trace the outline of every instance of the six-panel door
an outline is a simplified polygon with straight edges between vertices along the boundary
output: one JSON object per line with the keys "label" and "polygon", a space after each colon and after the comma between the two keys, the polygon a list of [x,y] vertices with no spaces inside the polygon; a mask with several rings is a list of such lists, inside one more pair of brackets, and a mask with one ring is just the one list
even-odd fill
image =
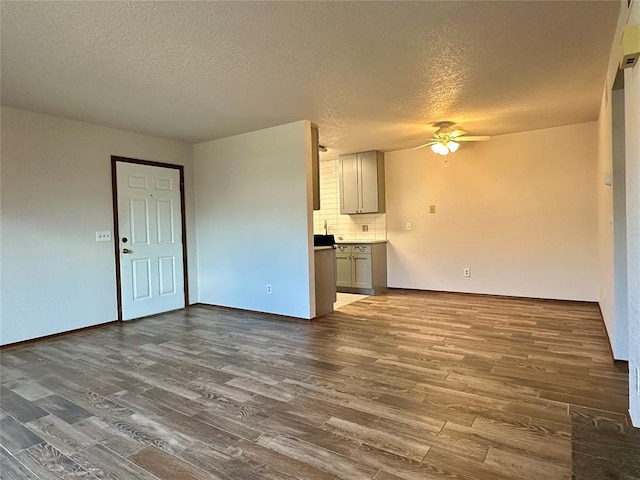
{"label": "six-panel door", "polygon": [[116,162],[120,271],[123,321],[185,307],[184,290],[180,176],[177,169],[122,162]]}

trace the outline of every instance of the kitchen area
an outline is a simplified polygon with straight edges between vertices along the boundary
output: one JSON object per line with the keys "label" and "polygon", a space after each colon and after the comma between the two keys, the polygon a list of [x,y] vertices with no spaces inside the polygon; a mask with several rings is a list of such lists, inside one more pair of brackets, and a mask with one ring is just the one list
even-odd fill
{"label": "kitchen area", "polygon": [[[377,295],[387,288],[387,250],[385,201],[384,152],[368,151],[337,156],[326,152],[319,161],[319,209],[314,209],[314,243],[316,250],[316,315],[320,316],[369,295]],[[336,292],[332,305],[328,299],[333,293],[326,294],[326,289],[332,289]],[[329,263],[334,265],[334,271],[327,273]]]}

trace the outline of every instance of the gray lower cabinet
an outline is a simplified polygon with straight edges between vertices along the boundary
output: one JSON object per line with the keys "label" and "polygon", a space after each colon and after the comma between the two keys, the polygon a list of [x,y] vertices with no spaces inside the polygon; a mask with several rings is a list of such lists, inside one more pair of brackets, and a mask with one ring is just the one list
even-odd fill
{"label": "gray lower cabinet", "polygon": [[338,244],[336,251],[336,286],[338,292],[353,293],[376,294],[386,289],[387,285],[386,243],[376,243],[372,244]]}
{"label": "gray lower cabinet", "polygon": [[336,248],[336,285],[339,292],[341,287],[352,287],[352,263],[350,249],[347,252],[348,246],[341,245]]}

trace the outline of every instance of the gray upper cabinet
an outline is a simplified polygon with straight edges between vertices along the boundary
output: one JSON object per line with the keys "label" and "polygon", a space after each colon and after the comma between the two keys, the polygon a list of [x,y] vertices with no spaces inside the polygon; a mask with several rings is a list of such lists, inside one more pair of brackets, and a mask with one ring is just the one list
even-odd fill
{"label": "gray upper cabinet", "polygon": [[340,197],[342,214],[385,213],[384,173],[384,153],[377,151],[370,151],[340,156]]}
{"label": "gray upper cabinet", "polygon": [[360,202],[358,184],[358,154],[344,155],[340,157],[340,175],[341,188],[340,192],[341,204],[341,214],[358,213]]}
{"label": "gray upper cabinet", "polygon": [[311,127],[312,135],[312,177],[313,199],[313,210],[320,210],[320,184],[319,161],[319,132],[317,127],[313,126]]}

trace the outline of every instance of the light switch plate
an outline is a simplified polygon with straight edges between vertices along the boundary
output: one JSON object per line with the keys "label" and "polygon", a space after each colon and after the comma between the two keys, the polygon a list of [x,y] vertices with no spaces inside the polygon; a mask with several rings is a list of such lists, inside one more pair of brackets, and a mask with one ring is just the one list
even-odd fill
{"label": "light switch plate", "polygon": [[110,231],[96,231],[96,241],[99,242],[109,242],[112,240]]}

